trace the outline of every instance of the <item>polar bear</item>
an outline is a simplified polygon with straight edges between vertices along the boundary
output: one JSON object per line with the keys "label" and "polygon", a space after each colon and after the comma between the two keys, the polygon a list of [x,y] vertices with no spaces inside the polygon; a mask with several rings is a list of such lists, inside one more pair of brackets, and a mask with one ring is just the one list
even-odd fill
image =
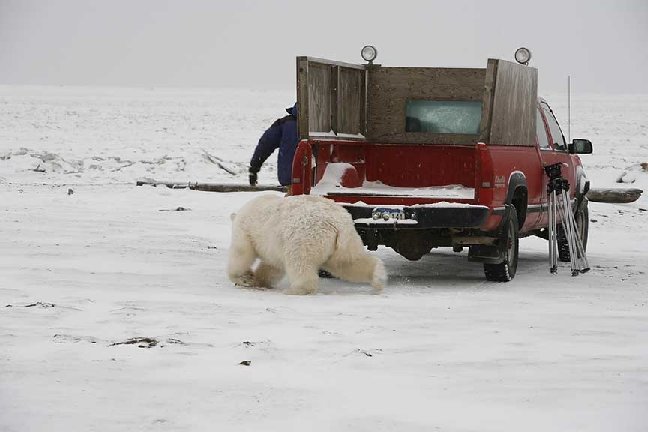
{"label": "polar bear", "polygon": [[[351,216],[344,208],[332,201],[321,197],[305,195],[282,197],[275,195],[263,195],[252,200],[243,206],[238,213],[232,215],[232,236],[227,269],[230,280],[238,285],[271,288],[286,275],[290,283],[289,294],[311,294],[317,292],[319,280],[318,269],[325,269],[338,278],[353,282],[368,282],[374,288],[374,292],[380,292],[386,283],[387,277],[382,260],[368,253],[355,229]],[[260,261],[253,271],[253,266],[258,257]]]}

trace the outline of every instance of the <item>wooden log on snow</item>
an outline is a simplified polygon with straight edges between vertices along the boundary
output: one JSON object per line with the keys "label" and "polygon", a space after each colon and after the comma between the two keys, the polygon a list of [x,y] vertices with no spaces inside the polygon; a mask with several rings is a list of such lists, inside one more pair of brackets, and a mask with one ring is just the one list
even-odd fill
{"label": "wooden log on snow", "polygon": [[282,186],[266,185],[261,185],[251,186],[248,184],[224,184],[202,183],[189,183],[189,189],[194,190],[216,192],[247,192],[270,191],[286,192],[287,188]]}
{"label": "wooden log on snow", "polygon": [[150,185],[154,187],[161,186],[165,186],[169,188],[178,189],[184,189],[189,187],[189,183],[166,182],[164,181],[153,181],[155,180],[149,181],[140,180],[136,181],[136,186]]}
{"label": "wooden log on snow", "polygon": [[187,188],[192,190],[216,192],[248,192],[273,191],[286,192],[287,188],[277,185],[263,185],[251,186],[248,184],[225,184],[188,182],[184,183],[176,182],[152,181],[137,181],[136,186],[150,185],[155,187],[160,186],[165,186],[174,189],[185,189]]}
{"label": "wooden log on snow", "polygon": [[595,202],[616,203],[628,203],[636,201],[640,197],[644,190],[633,188],[609,188],[607,189],[590,189],[586,195],[589,201]]}

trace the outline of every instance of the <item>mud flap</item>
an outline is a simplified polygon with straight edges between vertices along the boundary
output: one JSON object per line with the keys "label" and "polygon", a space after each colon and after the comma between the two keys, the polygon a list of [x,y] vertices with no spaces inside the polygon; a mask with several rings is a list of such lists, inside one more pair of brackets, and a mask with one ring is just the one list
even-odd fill
{"label": "mud flap", "polygon": [[468,257],[469,261],[474,262],[481,262],[486,263],[497,264],[503,262],[504,258],[500,250],[497,246],[489,245],[475,245],[469,247],[469,252]]}
{"label": "mud flap", "polygon": [[[473,245],[469,247],[468,259],[472,262],[481,262],[491,264],[498,264],[505,261],[505,254],[503,248],[500,248],[498,244],[493,245]],[[497,231],[497,238],[501,237],[511,213],[516,211],[514,206],[507,204],[505,207],[505,211]]]}

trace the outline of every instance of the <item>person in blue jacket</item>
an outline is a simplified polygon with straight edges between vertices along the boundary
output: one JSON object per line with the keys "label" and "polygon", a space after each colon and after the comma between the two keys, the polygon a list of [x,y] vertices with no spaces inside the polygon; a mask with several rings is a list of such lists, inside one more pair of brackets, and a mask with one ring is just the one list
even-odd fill
{"label": "person in blue jacket", "polygon": [[292,163],[299,139],[297,125],[297,103],[293,106],[286,109],[288,115],[275,121],[264,133],[260,138],[250,162],[249,171],[249,181],[252,186],[256,185],[258,173],[262,165],[274,151],[278,148],[277,171],[279,183],[283,186],[290,186],[292,182]]}

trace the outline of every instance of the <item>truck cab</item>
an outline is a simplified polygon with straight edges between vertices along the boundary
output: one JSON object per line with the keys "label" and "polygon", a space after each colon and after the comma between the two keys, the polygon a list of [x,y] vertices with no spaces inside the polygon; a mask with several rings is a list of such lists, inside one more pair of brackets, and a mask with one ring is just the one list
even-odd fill
{"label": "truck cab", "polygon": [[416,261],[436,247],[469,248],[469,260],[483,262],[486,279],[496,281],[510,281],[516,273],[520,237],[531,235],[547,236],[547,176],[543,166],[563,163],[563,174],[571,186],[569,191],[585,244],[587,233],[587,203],[585,196],[589,185],[577,153],[592,153],[589,140],[576,140],[568,145],[548,103],[537,96],[537,69],[503,60],[489,59],[485,68],[387,67],[371,64],[357,65],[307,57],[297,57],[297,96],[300,114],[298,120],[300,140],[293,163],[292,194],[317,194],[338,202],[348,210],[365,245],[372,251],[384,244],[408,259]]}

